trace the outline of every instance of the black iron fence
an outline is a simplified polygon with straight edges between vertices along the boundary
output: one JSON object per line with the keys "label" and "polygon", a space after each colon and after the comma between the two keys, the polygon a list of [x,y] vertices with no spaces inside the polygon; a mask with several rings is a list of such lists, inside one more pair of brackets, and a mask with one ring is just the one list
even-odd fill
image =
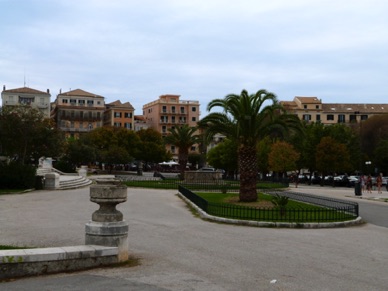
{"label": "black iron fence", "polygon": [[290,199],[312,204],[321,206],[322,207],[291,208],[287,207],[283,208],[276,207],[270,208],[263,208],[249,207],[230,204],[218,203],[209,202],[197,195],[187,188],[180,185],[179,192],[204,211],[210,215],[234,219],[264,221],[301,223],[310,222],[331,222],[352,220],[358,217],[358,205],[359,204],[335,199],[331,199],[298,193],[268,191],[267,193],[271,195],[279,194],[290,198]]}

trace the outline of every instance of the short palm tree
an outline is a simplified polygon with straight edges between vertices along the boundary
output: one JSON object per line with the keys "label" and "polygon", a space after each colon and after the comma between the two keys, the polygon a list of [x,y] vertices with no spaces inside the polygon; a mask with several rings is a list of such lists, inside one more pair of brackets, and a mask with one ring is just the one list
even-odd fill
{"label": "short palm tree", "polygon": [[196,134],[197,128],[195,127],[191,127],[186,124],[180,127],[175,127],[168,130],[170,134],[166,136],[164,140],[166,144],[170,144],[176,146],[178,149],[178,159],[180,171],[180,176],[182,180],[184,178],[184,174],[188,160],[189,151],[192,146],[200,142],[200,137]]}
{"label": "short palm tree", "polygon": [[205,129],[205,136],[211,137],[218,133],[224,135],[228,138],[237,142],[238,146],[237,151],[240,176],[240,190],[239,195],[240,201],[249,202],[255,201],[258,199],[256,188],[258,169],[257,160],[257,145],[259,140],[268,135],[284,135],[292,127],[298,129],[300,125],[300,121],[296,116],[286,114],[282,106],[278,103],[275,95],[265,90],[259,90],[254,94],[250,94],[244,89],[240,95],[232,94],[227,95],[224,99],[215,99],[210,102],[207,107],[208,111],[216,107],[223,109],[223,112],[214,112],[209,114],[200,121],[199,125]]}

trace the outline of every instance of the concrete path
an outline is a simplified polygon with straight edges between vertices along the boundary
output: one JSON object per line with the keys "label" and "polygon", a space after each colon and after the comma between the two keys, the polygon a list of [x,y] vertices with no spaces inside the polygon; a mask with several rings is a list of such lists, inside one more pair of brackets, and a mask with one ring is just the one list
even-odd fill
{"label": "concrete path", "polygon": [[[176,196],[176,191],[140,189],[128,189],[128,201],[118,207],[129,224],[129,251],[141,260],[141,266],[129,268],[104,268],[68,274],[62,274],[16,280],[12,282],[0,283],[0,290],[386,290],[388,283],[388,229],[368,224],[362,226],[334,229],[282,229],[260,228],[210,223],[193,216],[181,199]],[[0,195],[0,244],[13,244],[44,247],[77,245],[84,243],[84,226],[98,206],[89,201],[89,188],[77,190],[53,191],[37,191],[20,195]],[[341,190],[330,195],[351,199]],[[314,192],[311,188],[300,186],[297,191]]]}

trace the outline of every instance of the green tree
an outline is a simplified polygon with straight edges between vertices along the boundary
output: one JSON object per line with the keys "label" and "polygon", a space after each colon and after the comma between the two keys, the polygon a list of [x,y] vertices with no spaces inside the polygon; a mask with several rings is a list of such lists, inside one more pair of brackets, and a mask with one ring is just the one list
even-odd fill
{"label": "green tree", "polygon": [[271,150],[271,148],[272,142],[268,135],[267,137],[262,138],[258,143],[257,148],[257,159],[259,173],[260,171],[264,177],[269,173],[269,162],[268,157]]}
{"label": "green tree", "polygon": [[374,157],[376,167],[378,168],[379,172],[382,172],[386,174],[388,173],[388,139],[383,139],[378,143],[374,153]]}
{"label": "green tree", "polygon": [[196,134],[197,128],[195,127],[191,127],[186,124],[180,127],[169,128],[169,132],[170,134],[166,136],[164,140],[166,144],[175,145],[178,149],[178,159],[180,171],[180,175],[181,179],[184,179],[184,174],[188,160],[189,151],[192,146],[197,143],[201,142],[201,138]]}
{"label": "green tree", "polygon": [[135,157],[139,160],[141,160],[147,163],[157,163],[165,161],[171,159],[171,156],[167,152],[164,144],[162,135],[157,131],[151,128],[143,129],[137,132],[140,139],[140,149]]}
{"label": "green tree", "polygon": [[213,136],[218,133],[222,134],[239,144],[237,152],[240,175],[240,190],[239,195],[240,201],[249,202],[258,200],[256,186],[258,169],[257,160],[257,144],[260,139],[269,135],[283,136],[288,133],[287,129],[300,129],[300,120],[294,115],[288,115],[282,106],[278,103],[275,95],[265,90],[259,90],[254,94],[250,94],[244,89],[240,95],[232,94],[227,95],[224,99],[215,99],[210,102],[207,107],[208,111],[218,107],[223,112],[213,112],[206,116],[200,123],[201,127],[206,128],[206,136]]}
{"label": "green tree", "polygon": [[350,156],[348,150],[344,144],[338,142],[332,137],[327,136],[322,138],[316,149],[316,164],[317,168],[322,174],[322,179],[328,173],[332,173],[345,172],[349,170],[350,164]]}
{"label": "green tree", "polygon": [[299,158],[300,154],[296,151],[292,145],[284,141],[277,141],[272,145],[271,150],[268,157],[269,161],[269,166],[274,172],[278,172],[284,174],[288,171],[295,170],[296,168],[296,163]]}
{"label": "green tree", "polygon": [[234,173],[238,170],[238,162],[236,153],[237,151],[237,146],[236,142],[234,142],[228,139],[225,139],[207,153],[207,162],[214,167],[218,169],[222,169],[226,171],[228,177],[233,177]]}
{"label": "green tree", "polygon": [[64,140],[61,132],[55,128],[53,122],[49,119],[45,119],[43,115],[40,111],[29,106],[9,106],[1,108],[0,114],[0,141],[3,154],[7,155],[21,163],[29,163],[33,159],[37,161],[40,156],[57,156],[62,153]]}
{"label": "green tree", "polygon": [[[127,163],[133,160],[139,153],[141,144],[139,136],[134,132],[124,128],[112,127],[100,127],[102,128],[97,128],[87,134],[88,143],[93,145],[95,147],[96,151],[97,158],[99,162],[108,163]],[[115,155],[113,151],[118,150],[119,154]],[[115,162],[111,157],[116,157],[117,159]],[[112,156],[108,156],[111,154],[113,154]],[[124,150],[126,153],[125,155]]]}

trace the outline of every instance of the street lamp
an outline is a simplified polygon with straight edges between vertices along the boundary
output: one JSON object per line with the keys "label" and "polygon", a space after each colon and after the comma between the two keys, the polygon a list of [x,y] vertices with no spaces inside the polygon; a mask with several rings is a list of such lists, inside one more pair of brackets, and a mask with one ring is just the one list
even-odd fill
{"label": "street lamp", "polygon": [[367,169],[369,172],[370,175],[370,165],[373,163],[370,161],[366,161],[365,164],[367,168]]}

